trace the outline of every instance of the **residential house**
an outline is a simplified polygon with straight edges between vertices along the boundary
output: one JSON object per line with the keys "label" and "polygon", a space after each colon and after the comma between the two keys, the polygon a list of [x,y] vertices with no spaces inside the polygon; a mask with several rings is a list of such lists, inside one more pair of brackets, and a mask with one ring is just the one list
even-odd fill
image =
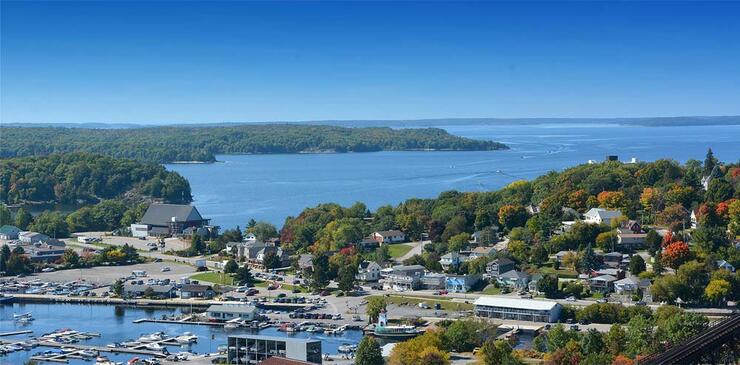
{"label": "residential house", "polygon": [[48,236],[40,233],[28,231],[23,231],[18,233],[18,240],[23,243],[29,244],[42,243],[49,240],[51,238]]}
{"label": "residential house", "polygon": [[137,284],[125,283],[123,289],[123,297],[139,297],[144,296],[147,291],[147,289],[151,288],[151,292],[153,297],[163,299],[176,297],[176,289],[175,285],[141,284]]}
{"label": "residential house", "polygon": [[472,234],[469,242],[476,245],[486,245],[493,244],[497,242],[499,237],[498,236],[499,227],[494,225],[479,231],[477,231]]}
{"label": "residential house", "polygon": [[625,294],[632,295],[638,293],[640,286],[640,279],[634,276],[630,276],[613,282],[614,290],[617,294]]}
{"label": "residential house", "polygon": [[623,255],[622,253],[618,252],[611,252],[601,255],[604,265],[610,268],[618,268],[622,267]]}
{"label": "residential house", "polygon": [[529,277],[530,277],[527,273],[515,270],[511,270],[506,272],[505,272],[497,277],[497,282],[501,285],[519,290],[528,289]]}
{"label": "residential house", "polygon": [[488,257],[496,255],[496,251],[495,247],[491,246],[478,246],[480,247],[476,247],[470,252],[469,259],[472,260],[477,259],[481,257]]}
{"label": "residential house", "polygon": [[717,260],[716,263],[716,265],[718,269],[723,269],[727,270],[731,272],[735,272],[736,271],[735,267],[728,262],[724,260]]}
{"label": "residential house", "polygon": [[694,210],[691,211],[690,220],[691,228],[693,229],[697,229],[698,227],[698,218]]}
{"label": "residential house", "polygon": [[0,227],[0,239],[5,240],[14,240],[18,239],[19,234],[21,231],[20,229],[14,226],[10,225],[4,225]]}
{"label": "residential house", "polygon": [[310,271],[313,267],[313,262],[314,256],[311,254],[300,254],[297,260],[297,265],[299,270],[303,272]]}
{"label": "residential house", "polygon": [[540,213],[540,206],[530,204],[525,207],[525,209],[530,215],[534,215]]}
{"label": "residential house", "polygon": [[647,234],[643,233],[624,233],[620,232],[617,236],[617,245],[621,248],[629,250],[633,250],[645,247]]}
{"label": "residential house", "polygon": [[449,252],[441,257],[439,261],[442,267],[445,271],[452,269],[456,269],[464,260],[463,256],[462,256],[457,252]]}
{"label": "residential house", "polygon": [[206,312],[210,321],[224,322],[238,318],[247,321],[252,321],[256,319],[257,315],[257,309],[255,306],[239,304],[231,304],[227,305],[212,305],[207,308]]}
{"label": "residential house", "polygon": [[258,241],[257,236],[253,233],[250,232],[243,236],[243,241],[246,242],[254,242]]}
{"label": "residential house", "polygon": [[371,237],[376,240],[379,244],[398,243],[406,241],[405,233],[399,230],[389,230],[385,231],[379,231],[372,233]]}
{"label": "residential house", "polygon": [[530,278],[528,285],[528,290],[531,292],[539,292],[537,288],[538,282],[543,278],[543,274],[539,273],[534,273]]}
{"label": "residential house", "polygon": [[265,269],[264,263],[267,256],[274,254],[277,258],[279,267],[285,267],[290,265],[290,259],[288,253],[283,250],[279,247],[271,246],[266,245],[260,249],[254,257],[247,257],[247,262],[249,265],[259,269]]}
{"label": "residential house", "polygon": [[592,208],[584,214],[584,221],[588,223],[597,224],[603,224],[610,225],[613,219],[621,217],[622,215],[621,211],[617,210],[612,210],[601,208]]}
{"label": "residential house", "polygon": [[555,258],[557,262],[562,264],[565,257],[571,254],[577,254],[577,252],[570,250],[566,251],[560,251],[555,254]]}
{"label": "residential house", "polygon": [[212,286],[208,285],[198,284],[185,284],[180,287],[180,298],[199,298],[210,299],[215,296],[215,292]]}
{"label": "residential house", "polygon": [[161,236],[178,236],[182,235],[184,230],[191,227],[199,228],[205,227],[213,231],[217,231],[216,227],[209,226],[209,219],[204,219],[195,207],[191,205],[152,203],[147,209],[140,222],[131,225],[131,232],[134,237]]}
{"label": "residential house", "polygon": [[399,265],[392,267],[392,271],[385,276],[383,280],[385,287],[395,290],[413,290],[419,288],[421,285],[421,279],[426,269],[420,265]]}
{"label": "residential house", "polygon": [[490,262],[486,265],[486,274],[490,277],[495,278],[506,272],[513,270],[515,266],[513,261],[507,258],[500,258],[494,260]]}
{"label": "residential house", "polygon": [[361,262],[358,268],[358,274],[356,275],[356,279],[363,282],[377,282],[380,278],[380,273],[381,267],[375,262],[366,260]]}
{"label": "residential house", "polygon": [[480,275],[451,275],[446,277],[446,282],[445,289],[450,292],[457,293],[465,293],[471,290],[481,279]]}
{"label": "residential house", "polygon": [[355,244],[355,245],[359,251],[363,252],[367,252],[372,251],[378,247],[379,245],[378,241],[377,241],[371,236],[369,236],[364,238]]}
{"label": "residential house", "polygon": [[616,277],[617,279],[621,279],[625,278],[625,272],[623,269],[615,268],[601,268],[603,269],[595,270],[593,272],[594,276],[604,275],[608,275]]}
{"label": "residential house", "polygon": [[634,220],[627,220],[622,222],[619,228],[619,231],[623,233],[635,233],[635,234],[643,232],[641,224],[638,221]]}
{"label": "residential house", "polygon": [[426,272],[420,279],[421,283],[421,287],[428,290],[436,290],[445,289],[446,285],[446,279],[447,279],[446,275],[440,273],[436,273]]}
{"label": "residential house", "polygon": [[604,294],[612,292],[614,288],[614,284],[618,279],[611,275],[601,275],[592,278],[588,280],[590,290],[593,292],[598,292]]}

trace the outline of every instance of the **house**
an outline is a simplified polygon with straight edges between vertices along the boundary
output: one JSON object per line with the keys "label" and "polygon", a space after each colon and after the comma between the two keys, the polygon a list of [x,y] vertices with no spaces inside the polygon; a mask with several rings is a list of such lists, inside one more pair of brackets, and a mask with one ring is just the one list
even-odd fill
{"label": "house", "polygon": [[487,257],[496,255],[496,251],[495,247],[489,246],[478,246],[480,247],[476,247],[470,252],[469,259],[472,260],[477,259],[481,257]]}
{"label": "house", "polygon": [[161,237],[182,235],[184,230],[191,227],[199,228],[204,227],[216,231],[216,227],[209,226],[209,219],[204,219],[195,207],[191,205],[152,203],[147,209],[140,222],[131,225],[131,232],[133,237],[161,236]]}
{"label": "house", "polygon": [[19,234],[21,231],[20,229],[14,226],[10,225],[4,225],[0,227],[0,239],[5,240],[14,240],[18,239]]}
{"label": "house", "polygon": [[297,265],[299,269],[300,270],[304,272],[312,269],[313,267],[313,260],[314,256],[311,254],[300,254],[297,260]]}
{"label": "house", "polygon": [[638,293],[640,286],[640,282],[639,278],[632,276],[615,281],[613,284],[614,290],[617,294],[628,294],[630,295]]}
{"label": "house", "polygon": [[199,298],[210,299],[214,297],[215,293],[213,287],[209,285],[197,284],[186,284],[181,286],[180,291],[180,298]]}
{"label": "house", "polygon": [[626,220],[621,223],[619,228],[620,232],[627,233],[635,233],[635,234],[643,232],[641,224],[638,221],[634,220]]}
{"label": "house", "polygon": [[59,247],[51,246],[44,244],[37,244],[26,249],[25,253],[29,260],[33,262],[55,262],[61,260],[66,250],[65,247]]}
{"label": "house", "polygon": [[643,233],[623,233],[619,232],[617,236],[617,243],[619,247],[629,250],[633,250],[645,247],[646,242],[646,238],[647,234]]}
{"label": "house", "polygon": [[446,285],[446,280],[447,278],[445,274],[427,272],[420,279],[421,283],[421,287],[428,290],[436,290],[445,289]]}
{"label": "house", "polygon": [[500,258],[494,260],[490,262],[486,265],[486,274],[490,277],[494,278],[506,272],[513,270],[515,266],[513,261],[507,258]]}
{"label": "house", "polygon": [[421,279],[426,269],[420,265],[398,265],[393,267],[391,271],[383,279],[385,287],[400,291],[405,290],[413,290],[419,288],[421,285]]}
{"label": "house", "polygon": [[523,272],[515,270],[511,270],[502,274],[497,277],[497,281],[500,285],[516,289],[517,290],[527,289],[529,281],[529,275]]}
{"label": "house", "polygon": [[605,266],[606,266],[610,268],[618,268],[622,267],[623,255],[622,253],[618,252],[612,252],[601,255],[602,259],[602,260]]}
{"label": "house", "polygon": [[539,273],[534,273],[530,278],[530,280],[528,284],[528,291],[533,292],[539,292],[537,288],[538,282],[543,278],[543,274]]}
{"label": "house", "polygon": [[243,236],[243,241],[246,242],[254,242],[258,241],[257,236],[253,233],[250,232]]}
{"label": "house", "polygon": [[480,296],[474,303],[474,311],[476,316],[484,318],[492,318],[507,319],[521,321],[546,322],[554,323],[559,320],[562,306],[558,302],[540,300],[526,299],[498,296]]}
{"label": "house", "polygon": [[474,232],[471,236],[469,242],[476,245],[487,245],[495,243],[498,241],[498,233],[499,229],[498,226],[493,225],[485,229],[478,231]]}
{"label": "house", "polygon": [[525,207],[525,211],[526,210],[528,214],[533,215],[540,213],[540,206],[530,204]]}
{"label": "house", "polygon": [[691,211],[690,220],[691,228],[693,229],[697,229],[698,227],[698,218],[694,210]]}
{"label": "house", "polygon": [[146,284],[137,284],[125,283],[123,289],[123,297],[140,297],[146,295],[147,289],[151,289],[152,297],[163,299],[176,297],[176,287],[173,285],[160,285],[156,284],[152,285]]}
{"label": "house", "polygon": [[606,275],[610,275],[616,277],[617,279],[621,279],[625,278],[625,271],[621,269],[617,268],[601,268],[603,269],[595,270],[593,272],[593,276]]}
{"label": "house", "polygon": [[617,278],[611,275],[601,275],[589,279],[589,287],[592,292],[598,292],[604,294],[612,292],[614,288],[614,284],[617,280]]}
{"label": "house", "polygon": [[377,282],[380,278],[380,273],[381,267],[375,262],[366,260],[361,262],[358,268],[358,273],[355,278],[360,281],[367,282]]}
{"label": "house", "polygon": [[457,252],[449,252],[440,258],[439,262],[445,272],[450,269],[456,269],[464,260],[462,256]]}
{"label": "house", "polygon": [[603,224],[610,225],[613,219],[621,217],[622,215],[621,211],[615,210],[610,210],[602,208],[592,208],[584,214],[584,221],[588,223],[597,224]]}
{"label": "house", "polygon": [[273,246],[268,246],[266,245],[258,251],[254,257],[247,257],[247,261],[249,265],[259,269],[264,269],[265,259],[270,255],[275,255],[277,258],[279,267],[285,267],[290,265],[289,259],[289,255],[282,248]]}
{"label": "house", "polygon": [[573,254],[573,255],[577,255],[578,254],[574,251],[570,250],[566,251],[560,251],[555,254],[555,258],[558,263],[563,263],[563,259],[567,256]]}
{"label": "house", "polygon": [[235,304],[229,304],[227,305],[212,305],[207,308],[206,313],[209,320],[212,321],[222,322],[231,320],[238,318],[247,321],[255,320],[257,316],[257,308],[251,305]]}
{"label": "house", "polygon": [[28,244],[41,243],[48,241],[50,237],[46,235],[40,233],[28,231],[23,231],[18,233],[18,239],[20,242]]}
{"label": "house", "polygon": [[399,230],[389,230],[385,231],[379,231],[372,233],[371,237],[376,240],[379,244],[398,243],[406,241],[405,233]]}
{"label": "house", "polygon": [[371,236],[369,236],[364,238],[355,244],[355,245],[359,251],[363,252],[367,252],[372,251],[378,247],[379,245],[378,241],[377,241]]}
{"label": "house", "polygon": [[727,270],[731,272],[735,272],[736,271],[735,267],[728,262],[724,260],[718,260],[715,262],[718,269],[723,269]]}
{"label": "house", "polygon": [[481,277],[478,275],[449,275],[446,279],[445,289],[450,292],[457,293],[465,293],[469,291],[480,281]]}

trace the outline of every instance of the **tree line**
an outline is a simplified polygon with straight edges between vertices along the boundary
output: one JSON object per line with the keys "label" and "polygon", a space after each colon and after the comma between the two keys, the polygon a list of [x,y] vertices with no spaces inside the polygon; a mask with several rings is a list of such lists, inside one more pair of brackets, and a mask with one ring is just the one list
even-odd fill
{"label": "tree line", "polygon": [[451,135],[442,129],[432,128],[408,129],[395,129],[383,127],[361,128],[297,124],[252,124],[253,125],[205,126],[191,127],[183,126],[113,129],[66,128],[52,127],[0,127],[0,132],[3,136],[3,143],[0,147],[0,157],[35,156],[80,151],[116,157],[162,163],[177,161],[190,161],[213,162],[216,154],[258,154],[326,152],[363,152],[413,150],[495,150],[509,148],[498,142],[476,140]]}

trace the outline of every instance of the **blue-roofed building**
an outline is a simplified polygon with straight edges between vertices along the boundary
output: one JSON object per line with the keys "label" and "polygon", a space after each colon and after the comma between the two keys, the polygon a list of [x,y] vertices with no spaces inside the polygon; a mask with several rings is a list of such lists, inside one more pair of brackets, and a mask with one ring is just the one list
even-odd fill
{"label": "blue-roofed building", "polygon": [[446,291],[451,292],[464,293],[470,291],[481,279],[480,275],[451,275],[446,278]]}

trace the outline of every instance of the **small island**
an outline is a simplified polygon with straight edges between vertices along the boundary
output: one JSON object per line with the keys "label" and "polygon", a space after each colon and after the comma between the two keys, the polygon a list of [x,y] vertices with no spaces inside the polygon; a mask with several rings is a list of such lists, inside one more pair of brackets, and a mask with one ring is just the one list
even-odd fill
{"label": "small island", "polygon": [[299,124],[241,124],[243,125],[143,127],[115,129],[68,128],[50,127],[0,127],[3,143],[0,147],[0,158],[47,155],[53,153],[86,152],[150,162],[164,163],[179,162],[215,162],[217,154],[331,153],[393,151],[483,151],[509,149],[506,145],[498,142],[477,140],[451,135],[444,130],[436,128],[396,129],[384,127],[353,128],[334,126]]}

